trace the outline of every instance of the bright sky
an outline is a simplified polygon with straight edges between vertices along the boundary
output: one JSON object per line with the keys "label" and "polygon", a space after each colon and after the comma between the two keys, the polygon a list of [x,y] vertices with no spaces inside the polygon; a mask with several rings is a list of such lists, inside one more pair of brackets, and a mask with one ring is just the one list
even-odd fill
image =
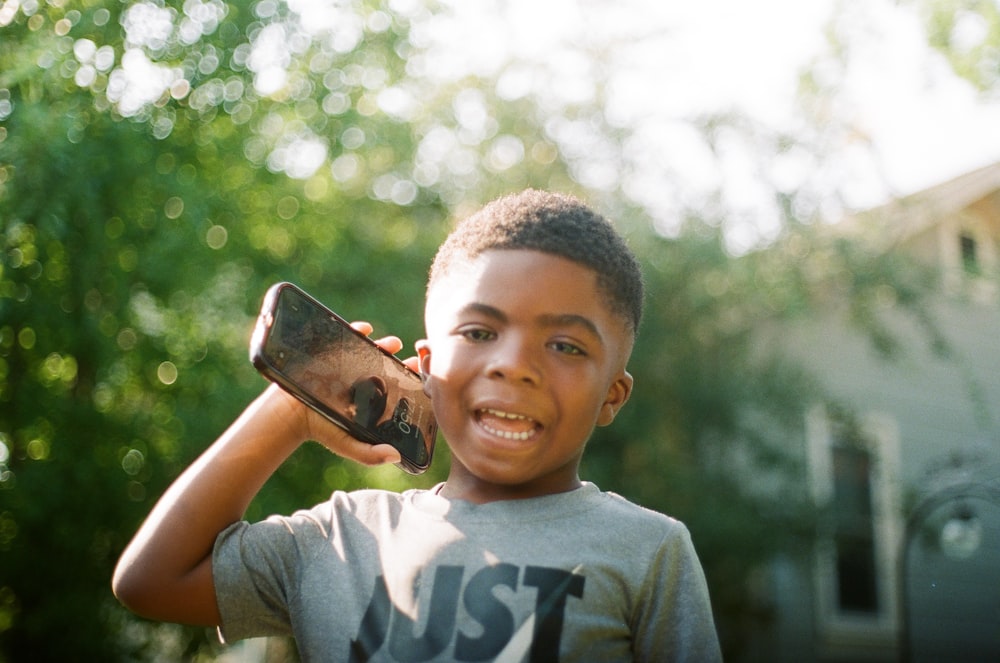
{"label": "bright sky", "polygon": [[[644,205],[662,233],[675,232],[690,206],[724,219],[731,250],[741,252],[774,236],[781,226],[772,188],[814,192],[823,216],[834,220],[844,213],[829,193],[839,192],[849,208],[865,208],[936,184],[1000,160],[1000,100],[988,106],[927,47],[910,3],[885,0],[700,0],[693,3],[662,0],[443,0],[451,9],[415,20],[414,39],[433,48],[423,62],[424,72],[453,81],[471,73],[499,77],[498,95],[511,99],[530,94],[552,107],[595,101],[597,81],[608,82],[606,116],[611,123],[635,128],[632,140],[611,147],[584,121],[553,120],[548,129],[567,151],[581,155],[580,182],[597,190],[617,183],[619,148],[631,170],[624,184],[627,194]],[[852,51],[845,70],[828,56],[818,72],[834,95],[823,98],[832,117],[851,120],[853,144],[824,145],[824,164],[804,151],[775,153],[755,136],[721,133],[712,152],[690,122],[694,117],[737,111],[773,131],[800,135],[808,129],[795,98],[800,71],[828,53],[827,31],[835,4],[839,7],[835,30]],[[150,62],[139,47],[155,47],[172,31],[170,13],[151,2],[135,4],[125,17],[130,45],[109,83],[108,94],[124,115],[133,114],[168,89],[179,98],[190,92],[179,70]],[[328,0],[287,0],[306,32],[330,32],[337,50],[352,50],[365,32],[356,15]],[[287,25],[276,24],[259,31],[248,59],[259,92],[267,94],[283,87],[291,55]],[[308,133],[289,136],[268,156],[268,167],[306,178],[327,160],[325,143]],[[189,43],[215,29],[221,17],[212,1],[188,0],[180,27],[181,38]],[[94,44],[80,39],[74,48],[81,65],[76,79],[84,87],[111,63]],[[455,96],[456,113],[466,131],[478,128],[489,111],[477,90]],[[492,158],[513,168],[525,153],[517,136],[493,136]],[[390,0],[395,11],[421,16],[416,0]],[[972,43],[986,32],[969,23],[962,32]],[[387,112],[398,105],[403,118],[407,104],[391,104],[387,93],[378,102]],[[401,203],[412,199],[413,186],[389,197]],[[877,162],[858,146],[867,140],[877,148]],[[707,211],[702,205],[720,193],[720,208]],[[383,14],[379,26],[369,20],[368,29],[389,29],[389,19]],[[263,16],[277,4],[260,2],[254,11]],[[199,104],[203,89],[189,100]]]}
{"label": "bright sky", "polygon": [[[605,64],[616,72],[612,115],[628,121],[644,118],[652,123],[645,135],[665,141],[659,160],[681,153],[686,140],[676,125],[692,113],[738,108],[773,127],[787,129],[794,126],[793,100],[800,69],[826,47],[824,31],[835,0],[702,0],[684,3],[661,0],[622,0],[613,4],[597,0],[499,0],[470,2],[449,0],[456,18],[432,20],[428,35],[444,47],[443,56],[432,64],[443,77],[456,76],[467,71],[491,74],[510,54],[543,63],[556,74],[548,79],[542,93],[584,100],[589,92],[587,65],[558,44],[609,44]],[[1000,160],[1000,102],[989,106],[977,100],[971,86],[952,76],[940,57],[926,48],[919,23],[905,4],[886,0],[846,0],[841,26],[856,50],[834,112],[850,114],[859,130],[874,141],[881,159],[879,169],[844,156],[849,203],[858,208],[879,203],[888,195],[910,193]],[[694,153],[685,156],[681,174],[688,189],[718,185],[720,177],[731,178]],[[752,208],[754,193],[737,181],[729,186],[732,197]],[[803,163],[783,166],[794,182],[796,168],[805,169]]]}
{"label": "bright sky", "polygon": [[[746,173],[755,153],[753,145],[724,145],[729,165],[721,167],[691,131],[691,116],[736,109],[777,130],[794,132],[799,123],[793,102],[800,70],[828,48],[825,33],[835,3],[840,5],[838,28],[855,52],[843,81],[835,71],[832,87],[839,90],[832,113],[852,119],[860,135],[870,137],[882,158],[878,168],[846,153],[840,166],[851,205],[861,207],[879,203],[888,195],[909,193],[1000,160],[1000,101],[988,105],[978,100],[971,86],[952,75],[939,55],[929,52],[909,4],[891,0],[703,0],[694,3],[663,0],[444,0],[452,10],[417,22],[417,37],[438,47],[438,57],[428,59],[427,69],[448,80],[471,72],[493,76],[512,58],[544,66],[508,69],[501,81],[502,92],[512,97],[532,93],[554,104],[592,99],[595,81],[611,71],[610,119],[641,128],[630,155],[652,183],[632,182],[645,198],[662,207],[685,195],[696,197],[724,186],[728,200],[748,209],[763,203]],[[108,94],[129,115],[168,89],[179,97],[189,89],[173,85],[179,73],[148,61],[137,46],[154,46],[172,30],[169,13],[151,3],[138,3],[125,15],[131,50],[122,55],[122,71],[113,73]],[[345,51],[355,46],[364,32],[356,17],[327,0],[287,0],[307,28],[332,30]],[[256,86],[263,93],[282,87],[289,54],[284,27],[276,25],[258,35],[248,66],[257,74]],[[180,34],[187,42],[215,29],[221,17],[212,1],[191,0],[186,4]],[[789,157],[768,176],[798,187],[810,164]],[[94,44],[82,39],[77,45],[82,75],[109,68]],[[587,185],[598,186],[608,179],[597,157]],[[393,8],[405,14],[418,8],[414,0],[391,0]],[[596,65],[594,56],[581,57],[581,49],[602,49]],[[326,154],[318,154],[303,170],[312,171]],[[962,31],[973,41],[978,37],[975,24]],[[673,190],[662,187],[663,181],[677,182]],[[275,3],[259,3],[259,12]]]}
{"label": "bright sky", "polygon": [[883,155],[890,184],[903,193],[910,193],[1000,160],[1000,102],[988,104],[979,99],[971,85],[955,77],[938,54],[929,52],[917,20],[897,5],[880,2],[871,14],[874,18],[873,37],[864,43],[864,52],[857,59],[874,65],[869,69],[859,67],[851,73],[850,86],[858,107]]}

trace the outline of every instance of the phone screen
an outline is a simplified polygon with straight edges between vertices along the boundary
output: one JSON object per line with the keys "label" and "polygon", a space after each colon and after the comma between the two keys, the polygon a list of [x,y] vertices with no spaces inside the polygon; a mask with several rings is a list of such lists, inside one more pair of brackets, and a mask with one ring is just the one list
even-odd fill
{"label": "phone screen", "polygon": [[436,427],[429,399],[423,392],[419,376],[353,328],[343,319],[292,284],[280,283],[268,290],[251,346],[251,357],[255,366],[266,376],[364,442],[392,444],[401,454],[401,468],[418,474],[429,466],[436,434]]}

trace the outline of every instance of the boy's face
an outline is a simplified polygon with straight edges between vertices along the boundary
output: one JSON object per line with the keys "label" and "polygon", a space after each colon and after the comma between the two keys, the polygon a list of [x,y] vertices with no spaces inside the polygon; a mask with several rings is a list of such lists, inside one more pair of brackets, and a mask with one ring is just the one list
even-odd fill
{"label": "boy's face", "polygon": [[633,340],[624,320],[609,308],[593,271],[574,262],[542,252],[526,250],[490,250],[440,276],[429,291],[425,319],[428,338],[418,344],[421,368],[426,377],[425,391],[431,396],[438,422],[452,452],[452,465],[445,488],[446,495],[478,502],[535,496],[568,491],[579,485],[577,469],[586,442],[596,425],[608,425],[631,393],[632,379],[625,369]]}

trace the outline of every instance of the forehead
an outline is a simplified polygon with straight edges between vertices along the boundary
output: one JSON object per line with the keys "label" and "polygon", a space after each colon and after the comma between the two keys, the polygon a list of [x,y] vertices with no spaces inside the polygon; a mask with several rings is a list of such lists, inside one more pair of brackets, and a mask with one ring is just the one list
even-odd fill
{"label": "forehead", "polygon": [[427,312],[428,331],[435,320],[442,321],[473,304],[484,304],[498,309],[510,316],[528,316],[551,319],[561,316],[584,316],[610,337],[627,333],[625,319],[613,311],[608,297],[600,287],[597,274],[591,269],[565,258],[533,250],[511,249],[495,249],[484,252],[473,258],[455,263],[432,283],[428,291]]}
{"label": "forehead", "polygon": [[491,294],[495,296],[503,294],[515,298],[536,293],[540,290],[560,289],[566,282],[575,280],[579,289],[584,290],[579,295],[592,295],[598,297],[597,276],[592,270],[567,259],[539,251],[523,249],[490,249],[472,257],[455,262],[431,284],[429,291],[431,298],[442,294],[449,300],[454,300],[457,295],[472,296]]}

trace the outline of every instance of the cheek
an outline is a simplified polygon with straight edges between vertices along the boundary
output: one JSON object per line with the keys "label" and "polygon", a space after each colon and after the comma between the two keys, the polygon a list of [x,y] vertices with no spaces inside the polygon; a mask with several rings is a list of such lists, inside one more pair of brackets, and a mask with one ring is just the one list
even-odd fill
{"label": "cheek", "polygon": [[424,378],[424,392],[432,398],[448,397],[445,394],[461,379],[455,369],[462,364],[456,361],[455,355],[447,349],[442,348],[441,350],[436,350],[421,362]]}
{"label": "cheek", "polygon": [[464,366],[469,364],[468,358],[461,355],[462,347],[451,338],[446,337],[442,339],[437,339],[428,346],[432,349],[428,352],[425,360],[422,364],[427,374],[439,377],[448,377],[462,372]]}

